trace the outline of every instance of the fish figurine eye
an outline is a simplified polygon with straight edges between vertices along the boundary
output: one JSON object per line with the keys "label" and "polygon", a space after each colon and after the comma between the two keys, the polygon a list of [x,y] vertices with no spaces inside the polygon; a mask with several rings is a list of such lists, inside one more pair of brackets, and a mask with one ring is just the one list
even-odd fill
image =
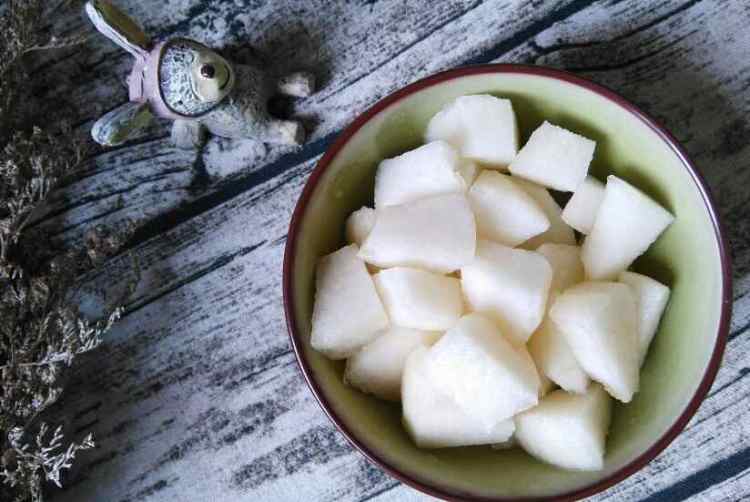
{"label": "fish figurine eye", "polygon": [[191,65],[192,67],[191,71],[193,76],[192,85],[193,90],[198,99],[204,103],[220,101],[228,92],[232,84],[232,71],[229,63],[215,52],[207,49],[196,51],[195,58]]}
{"label": "fish figurine eye", "polygon": [[202,77],[209,79],[213,79],[215,75],[215,67],[211,64],[205,64],[201,66],[200,72]]}

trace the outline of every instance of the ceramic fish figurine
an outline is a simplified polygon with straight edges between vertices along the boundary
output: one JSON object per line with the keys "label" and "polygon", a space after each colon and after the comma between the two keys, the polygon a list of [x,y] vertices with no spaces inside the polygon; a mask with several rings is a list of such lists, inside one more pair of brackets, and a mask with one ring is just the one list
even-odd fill
{"label": "ceramic fish figurine", "polygon": [[198,148],[206,141],[207,133],[228,138],[249,138],[265,142],[298,145],[305,140],[305,130],[299,121],[278,119],[270,115],[267,109],[268,99],[277,94],[299,97],[309,96],[313,91],[315,83],[314,76],[307,72],[296,72],[279,79],[272,79],[254,67],[230,63],[213,50],[193,40],[182,38],[172,38],[154,44],[137,24],[106,0],[89,0],[84,8],[88,16],[99,31],[135,57],[135,62],[128,79],[129,101],[104,115],[92,127],[92,137],[100,144],[110,146],[121,144],[136,132],[144,128],[155,116],[173,120],[171,136],[176,146],[183,148]]}

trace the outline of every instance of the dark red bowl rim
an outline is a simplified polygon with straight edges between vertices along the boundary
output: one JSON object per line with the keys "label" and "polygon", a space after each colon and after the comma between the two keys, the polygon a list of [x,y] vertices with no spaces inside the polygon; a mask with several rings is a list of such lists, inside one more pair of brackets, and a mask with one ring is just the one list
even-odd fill
{"label": "dark red bowl rim", "polygon": [[324,412],[355,448],[371,461],[397,479],[431,496],[453,500],[504,502],[529,499],[486,497],[460,492],[426,483],[403,472],[391,465],[357,438],[332,409],[317,382],[313,379],[309,365],[302,353],[302,339],[296,327],[294,300],[292,293],[294,260],[300,223],[310,199],[321,177],[333,159],[359,129],[376,115],[403,98],[431,86],[460,77],[491,73],[504,73],[540,76],[559,80],[585,88],[617,104],[639,119],[660,137],[681,161],[698,188],[714,228],[722,266],[722,308],[716,341],[710,361],[701,382],[689,403],[674,423],[659,440],[634,460],[605,478],[582,488],[567,493],[534,499],[550,501],[575,500],[593,495],[618,483],[638,471],[665,449],[685,427],[698,408],[708,392],[718,371],[727,341],[732,305],[731,260],[725,234],[707,184],[677,140],[661,125],[623,97],[606,87],[565,71],[537,66],[500,63],[462,67],[441,72],[412,83],[383,98],[360,115],[341,133],[319,161],[310,176],[295,207],[289,227],[283,265],[283,298],[289,336],[297,361],[307,383]]}

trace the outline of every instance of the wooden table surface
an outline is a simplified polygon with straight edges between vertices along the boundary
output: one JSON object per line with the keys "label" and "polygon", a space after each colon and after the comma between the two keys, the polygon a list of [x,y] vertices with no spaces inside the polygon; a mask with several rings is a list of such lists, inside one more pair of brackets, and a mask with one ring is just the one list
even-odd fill
{"label": "wooden table surface", "polygon": [[[76,243],[87,226],[134,220],[141,224],[132,247],[140,262],[143,278],[122,322],[109,334],[103,347],[79,363],[62,404],[74,432],[94,431],[99,448],[83,456],[74,477],[52,500],[67,501],[414,500],[422,497],[371,465],[333,428],[304,384],[288,342],[281,302],[281,264],[290,214],[310,170],[338,133],[362,110],[395,89],[439,70],[472,63],[523,62],[567,69],[611,87],[632,100],[674,132],[707,179],[723,215],[734,256],[734,315],[724,361],[710,394],[684,432],[642,471],[598,496],[596,500],[750,500],[750,373],[748,321],[750,314],[750,147],[750,4],[745,0],[635,1],[527,1],[118,0],[153,36],[188,35],[216,46],[249,44],[266,57],[275,72],[307,67],[323,81],[318,94],[297,104],[297,113],[307,121],[312,137],[302,149],[281,148],[248,141],[212,141],[200,156],[171,147],[165,123],[126,145],[95,154],[83,173],[59,192],[47,224],[64,242]],[[84,46],[65,51],[40,69],[49,80],[38,92],[65,97],[77,127],[87,130],[97,115],[126,99],[124,80],[131,56],[94,34]],[[111,298],[132,273],[133,261],[125,255],[114,258],[88,280],[93,292],[85,304],[92,313],[105,293]],[[60,31],[90,30],[80,11],[52,20]]]}

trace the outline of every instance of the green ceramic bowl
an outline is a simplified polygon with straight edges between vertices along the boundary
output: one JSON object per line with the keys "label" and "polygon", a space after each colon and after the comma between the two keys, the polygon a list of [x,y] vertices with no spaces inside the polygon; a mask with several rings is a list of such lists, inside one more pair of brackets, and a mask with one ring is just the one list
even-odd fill
{"label": "green ceramic bowl", "polygon": [[[295,209],[289,231],[284,263],[284,299],[289,332],[302,372],[325,412],[355,447],[394,477],[434,496],[453,499],[496,500],[527,498],[573,499],[591,495],[631,475],[662,451],[686,425],[711,386],[723,353],[731,310],[730,260],[716,212],[704,182],[674,138],[632,104],[606,88],[570,74],[546,68],[512,65],[490,65],[449,70],[409,85],[377,103],[354,121],[322,157],[307,183]],[[310,324],[314,291],[314,267],[318,258],[344,245],[344,220],[353,210],[372,202],[374,175],[379,161],[420,145],[427,121],[446,103],[463,94],[487,93],[511,99],[517,116],[523,141],[545,119],[596,140],[597,146],[591,172],[601,179],[611,172],[643,189],[676,216],[675,222],[635,265],[635,269],[672,286],[672,297],[641,373],[640,390],[630,404],[615,406],[604,468],[601,472],[574,472],[561,470],[537,461],[518,448],[500,452],[485,446],[422,451],[413,445],[401,424],[399,406],[376,399],[342,384],[343,363],[329,360],[310,348]]]}

